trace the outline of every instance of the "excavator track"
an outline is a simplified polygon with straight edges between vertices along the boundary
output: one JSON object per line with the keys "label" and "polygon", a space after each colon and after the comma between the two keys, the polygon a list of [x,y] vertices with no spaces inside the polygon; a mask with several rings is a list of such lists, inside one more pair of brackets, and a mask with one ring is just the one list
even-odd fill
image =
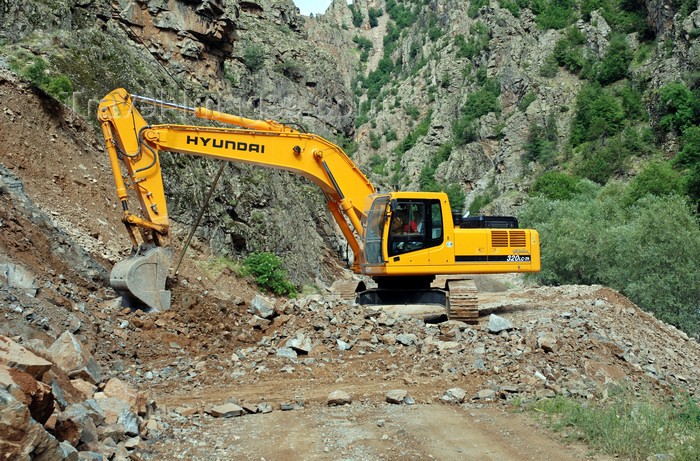
{"label": "excavator track", "polygon": [[478,323],[479,312],[478,307],[477,289],[473,280],[451,280],[447,281],[447,289],[448,293],[446,303],[446,312],[449,320],[456,320],[472,324]]}

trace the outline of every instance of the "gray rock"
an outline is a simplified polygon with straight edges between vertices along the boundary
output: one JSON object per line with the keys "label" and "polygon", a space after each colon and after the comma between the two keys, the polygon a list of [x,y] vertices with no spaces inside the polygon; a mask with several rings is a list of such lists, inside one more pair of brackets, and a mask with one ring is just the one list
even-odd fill
{"label": "gray rock", "polygon": [[36,296],[37,290],[37,281],[33,274],[32,274],[20,266],[9,263],[7,264],[0,264],[0,276],[2,276],[6,279],[9,286],[20,289],[32,297]]}
{"label": "gray rock", "polygon": [[495,399],[496,395],[495,391],[494,391],[490,389],[486,389],[479,391],[477,394],[477,398],[481,400],[491,400]]}
{"label": "gray rock", "polygon": [[402,389],[395,390],[391,390],[386,393],[386,402],[394,404],[402,404],[405,400],[408,395],[407,391]]}
{"label": "gray rock", "polygon": [[267,402],[263,402],[257,405],[258,412],[265,414],[270,413],[271,413],[273,409],[272,408]]}
{"label": "gray rock", "polygon": [[274,307],[267,299],[259,295],[258,295],[251,301],[251,305],[248,311],[264,319],[268,319],[272,318],[275,314]]}
{"label": "gray rock", "polygon": [[66,331],[58,337],[49,350],[55,363],[65,371],[72,378],[81,378],[93,384],[99,383],[102,379],[100,367],[89,352],[72,333]]}
{"label": "gray rock", "polygon": [[129,409],[124,408],[121,411],[118,418],[117,424],[122,424],[125,428],[126,434],[130,436],[135,436],[139,435],[139,424],[137,415]]}
{"label": "gray rock", "polygon": [[353,347],[350,344],[339,339],[336,340],[338,350],[344,351],[345,350],[349,350]]}
{"label": "gray rock", "polygon": [[327,404],[330,406],[350,404],[352,401],[350,394],[342,390],[336,390],[329,395],[327,399]]}
{"label": "gray rock", "polygon": [[291,348],[302,354],[307,354],[311,351],[312,347],[312,343],[311,338],[301,333],[300,332],[297,336],[288,340],[285,345],[286,347]]}
{"label": "gray rock", "polygon": [[485,371],[486,370],[486,366],[485,368],[482,357],[478,357],[472,367],[477,370],[481,371]]}
{"label": "gray rock", "polygon": [[414,334],[398,334],[396,337],[396,341],[404,345],[405,346],[409,346],[417,343],[418,337]]}
{"label": "gray rock", "polygon": [[297,357],[297,355],[296,351],[288,347],[277,348],[276,355],[277,357],[284,358],[293,359]]}
{"label": "gray rock", "polygon": [[489,331],[496,334],[505,331],[512,330],[514,327],[512,323],[508,320],[492,313],[489,318],[488,327]]}
{"label": "gray rock", "polygon": [[442,400],[448,403],[461,404],[465,399],[466,395],[466,391],[460,388],[452,388],[447,390],[445,394],[443,395]]}

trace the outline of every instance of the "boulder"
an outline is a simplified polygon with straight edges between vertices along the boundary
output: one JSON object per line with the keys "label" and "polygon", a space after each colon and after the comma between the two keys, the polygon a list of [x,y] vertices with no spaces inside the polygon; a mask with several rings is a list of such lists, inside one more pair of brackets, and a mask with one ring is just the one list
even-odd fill
{"label": "boulder", "polygon": [[448,403],[461,404],[465,399],[466,395],[466,391],[460,388],[452,388],[448,389],[442,398],[442,400]]}
{"label": "boulder", "polygon": [[63,459],[58,441],[44,429],[42,425],[32,419],[29,409],[23,404],[12,396],[5,388],[0,387],[0,456],[4,459],[18,459],[22,460],[37,459],[45,459],[54,460]]}
{"label": "boulder", "polygon": [[393,404],[403,404],[408,395],[407,391],[402,389],[398,389],[396,390],[391,390],[387,392],[386,397],[386,402]]}
{"label": "boulder", "polygon": [[350,394],[342,390],[336,390],[329,395],[327,399],[327,404],[330,406],[350,404],[352,400]]}
{"label": "boulder", "polygon": [[137,402],[137,392],[127,383],[116,378],[110,378],[105,385],[103,392],[105,396],[110,397],[117,398],[125,402],[135,409]]}
{"label": "boulder", "polygon": [[512,330],[514,327],[512,323],[508,320],[492,313],[489,318],[488,326],[488,330],[492,333],[496,334],[505,331]]}
{"label": "boulder", "polygon": [[29,374],[15,368],[11,368],[4,364],[0,364],[0,386],[6,388],[15,398],[28,407],[32,418],[43,425],[53,413],[54,403],[54,399],[51,386],[36,380]]}
{"label": "boulder", "polygon": [[238,405],[231,403],[226,403],[224,404],[215,406],[210,409],[211,415],[215,417],[223,417],[225,418],[237,416],[241,416],[244,412],[243,408]]}
{"label": "boulder", "polygon": [[27,373],[37,380],[41,380],[43,374],[51,368],[52,363],[36,355],[24,347],[16,343],[9,338],[5,336],[0,335],[0,364],[6,364],[7,366],[21,370]]}
{"label": "boulder", "polygon": [[89,352],[75,337],[71,332],[65,331],[54,343],[49,350],[55,363],[64,370],[72,378],[81,378],[91,383],[96,384],[102,380],[101,371],[99,366]]}
{"label": "boulder", "polygon": [[248,310],[248,312],[256,315],[261,318],[266,319],[270,319],[275,315],[274,306],[265,298],[258,294],[251,302],[251,306]]}

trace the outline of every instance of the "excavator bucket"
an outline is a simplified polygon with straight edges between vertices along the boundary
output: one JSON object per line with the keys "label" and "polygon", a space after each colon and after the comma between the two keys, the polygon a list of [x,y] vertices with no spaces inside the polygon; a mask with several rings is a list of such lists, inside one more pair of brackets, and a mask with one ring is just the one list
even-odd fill
{"label": "excavator bucket", "polygon": [[171,302],[171,291],[164,289],[169,268],[173,260],[173,253],[171,249],[163,247],[141,246],[134,254],[116,264],[113,269],[110,276],[110,284],[117,292],[123,296],[124,305],[133,308],[142,308],[144,304],[148,307],[147,311],[160,311],[169,309]]}

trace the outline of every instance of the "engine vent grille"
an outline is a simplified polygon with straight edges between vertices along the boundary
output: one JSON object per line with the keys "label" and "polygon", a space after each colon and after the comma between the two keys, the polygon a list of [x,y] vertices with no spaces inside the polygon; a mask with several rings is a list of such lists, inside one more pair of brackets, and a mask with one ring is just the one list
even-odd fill
{"label": "engine vent grille", "polygon": [[510,231],[510,247],[526,247],[526,233],[523,231]]}
{"label": "engine vent grille", "polygon": [[491,245],[494,247],[508,247],[508,231],[493,230],[495,231],[491,231],[491,241],[492,239]]}

